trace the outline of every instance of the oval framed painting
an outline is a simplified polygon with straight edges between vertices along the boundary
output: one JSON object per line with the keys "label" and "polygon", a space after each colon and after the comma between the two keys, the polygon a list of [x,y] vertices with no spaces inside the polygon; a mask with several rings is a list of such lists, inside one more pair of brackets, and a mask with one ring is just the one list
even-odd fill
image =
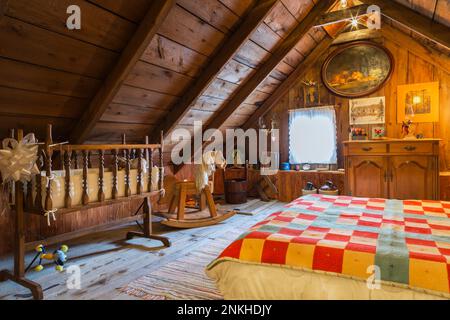
{"label": "oval framed painting", "polygon": [[328,89],[335,94],[342,97],[351,98],[361,97],[372,94],[381,88],[391,76],[394,68],[394,62],[392,54],[385,48],[373,42],[356,42],[335,50],[329,55],[322,68],[322,78],[323,82]]}

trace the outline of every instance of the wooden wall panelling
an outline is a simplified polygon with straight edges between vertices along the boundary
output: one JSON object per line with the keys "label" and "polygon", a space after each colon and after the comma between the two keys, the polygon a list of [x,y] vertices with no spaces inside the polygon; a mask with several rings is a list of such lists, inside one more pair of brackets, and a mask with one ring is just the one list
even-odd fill
{"label": "wooden wall panelling", "polygon": [[[402,45],[406,39],[395,41],[389,37],[378,37],[373,40],[382,44],[393,54],[395,62],[395,69],[390,79],[383,88],[371,95],[372,97],[381,96],[386,96],[386,133],[389,138],[401,138],[401,124],[397,123],[397,86],[402,84],[436,81],[440,81],[440,123],[420,123],[417,127],[417,132],[422,133],[429,138],[441,138],[440,167],[441,171],[447,171],[450,158],[449,136],[446,124],[449,120],[448,104],[450,100],[449,91],[450,75],[446,70],[445,65],[450,61],[450,57],[445,57],[440,53],[431,49],[426,60],[415,54],[414,48],[418,48],[421,56],[425,48],[417,43],[408,46]],[[269,120],[273,112],[278,114],[282,120],[280,127],[282,140],[281,147],[281,161],[288,161],[288,149],[282,147],[287,145],[288,137],[288,115],[287,110],[304,106],[302,94],[303,90],[302,80],[320,80],[320,71],[325,57],[337,47],[333,45],[316,63],[306,75],[295,80],[294,84],[266,116]],[[328,104],[335,105],[337,121],[338,157],[338,166],[343,168],[342,142],[348,140],[349,121],[348,110],[349,99],[334,96],[323,86],[320,91],[321,104]],[[439,66],[435,63],[440,59],[446,59]],[[366,130],[370,132],[372,126],[366,126]],[[391,27],[385,25],[386,29]]]}

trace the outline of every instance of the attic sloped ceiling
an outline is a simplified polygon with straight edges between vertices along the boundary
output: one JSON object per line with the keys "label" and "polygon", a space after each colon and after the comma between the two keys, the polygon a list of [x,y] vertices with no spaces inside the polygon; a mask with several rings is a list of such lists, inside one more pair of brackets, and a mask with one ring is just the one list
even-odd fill
{"label": "attic sloped ceiling", "polygon": [[[103,82],[115,65],[128,42],[133,36],[151,4],[150,0],[0,0],[0,113],[0,131],[7,135],[7,129],[20,127],[42,136],[48,121],[54,125],[55,139],[64,140],[69,136]],[[121,133],[126,133],[129,142],[140,142],[158,126],[205,68],[220,47],[232,33],[238,32],[243,18],[255,4],[255,0],[178,0],[160,27],[157,33],[89,135],[88,142],[119,142]],[[194,118],[209,122],[217,113],[272,55],[296,26],[306,17],[318,0],[279,0],[264,20],[192,105],[177,127],[192,129]],[[327,34],[322,28],[315,28],[310,30],[224,123],[222,128],[241,126],[255,111],[305,59]],[[449,26],[450,0],[395,0],[400,3],[442,24]],[[82,11],[82,30],[69,31],[65,26],[66,9],[71,4],[79,5]],[[391,20],[393,26],[412,36],[429,41]]]}

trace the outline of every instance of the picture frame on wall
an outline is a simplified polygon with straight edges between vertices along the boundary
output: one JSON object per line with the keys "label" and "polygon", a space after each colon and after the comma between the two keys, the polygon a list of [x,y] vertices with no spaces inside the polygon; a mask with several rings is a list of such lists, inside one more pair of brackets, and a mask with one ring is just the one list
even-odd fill
{"label": "picture frame on wall", "polygon": [[415,123],[435,122],[439,122],[439,82],[430,82],[426,83],[422,83],[403,85],[398,86],[397,93],[397,122],[402,123],[410,120]]}
{"label": "picture frame on wall", "polygon": [[342,47],[332,52],[325,61],[322,67],[322,80],[327,89],[336,95],[346,98],[356,98],[365,97],[376,92],[385,85],[390,78],[394,68],[394,59],[390,51],[380,44],[368,41],[360,41]]}
{"label": "picture frame on wall", "polygon": [[360,125],[381,124],[385,124],[385,98],[383,95],[382,97],[378,97],[358,99],[354,99],[349,101],[349,119],[350,125]]}

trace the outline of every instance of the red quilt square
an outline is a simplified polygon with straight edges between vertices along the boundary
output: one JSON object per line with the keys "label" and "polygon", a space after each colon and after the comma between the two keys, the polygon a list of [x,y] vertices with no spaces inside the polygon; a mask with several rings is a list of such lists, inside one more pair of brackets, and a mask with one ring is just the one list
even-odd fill
{"label": "red quilt square", "polygon": [[382,207],[367,206],[366,206],[366,209],[372,210],[376,210],[381,211],[385,209]]}
{"label": "red quilt square", "polygon": [[261,260],[262,263],[283,264],[285,264],[286,254],[289,244],[288,242],[283,242],[267,240],[264,244]]}
{"label": "red quilt square", "polygon": [[240,252],[243,241],[243,239],[238,239],[240,240],[235,241],[226,248],[221,254],[219,258],[228,257],[234,258],[238,259],[240,256]]}
{"label": "red quilt square", "polygon": [[342,273],[343,258],[344,250],[342,249],[328,247],[316,246],[314,252],[313,265],[313,269],[338,273]]}
{"label": "red quilt square", "polygon": [[308,207],[307,210],[309,210],[317,212],[324,212],[325,210],[325,208],[318,207],[312,206]]}
{"label": "red quilt square", "polygon": [[253,239],[265,239],[272,234],[269,232],[254,231],[250,233],[246,236],[246,238]]}
{"label": "red quilt square", "polygon": [[423,207],[423,210],[428,212],[443,213],[445,212],[443,208],[431,207]]}
{"label": "red quilt square", "polygon": [[376,246],[372,246],[363,244],[351,243],[352,242],[348,243],[345,249],[353,251],[362,252],[372,253],[376,253]]}
{"label": "red quilt square", "polygon": [[291,217],[282,216],[278,216],[273,219],[274,220],[288,222],[290,222],[295,218]]}
{"label": "red quilt square", "polygon": [[361,214],[363,215],[361,216],[368,217],[382,219],[382,215],[378,214],[367,213],[365,212]]}
{"label": "red quilt square", "polygon": [[330,230],[330,228],[326,228],[313,226],[309,226],[307,229],[311,231],[321,232],[324,233],[328,233]]}
{"label": "red quilt square", "polygon": [[448,226],[439,225],[429,224],[429,225],[432,229],[441,230],[450,230],[450,227]]}
{"label": "red quilt square", "polygon": [[421,206],[422,204],[422,202],[420,201],[405,200],[404,202],[403,200],[404,205],[417,206]]}
{"label": "red quilt square", "polygon": [[298,236],[300,237],[295,237],[291,239],[291,243],[307,244],[311,244],[314,245],[318,243],[321,239],[317,239],[304,237]]}
{"label": "red quilt square", "polygon": [[381,222],[374,222],[359,220],[357,224],[359,226],[363,226],[379,228],[381,227]]}
{"label": "red quilt square", "polygon": [[347,242],[350,240],[351,236],[342,235],[330,233],[325,236],[325,239],[330,240],[336,241]]}
{"label": "red quilt square", "polygon": [[315,220],[317,217],[317,215],[307,214],[298,214],[297,217],[298,219],[311,220]]}
{"label": "red quilt square", "polygon": [[373,232],[361,231],[356,230],[354,231],[353,232],[353,236],[369,238],[376,239],[378,238],[378,234]]}
{"label": "red quilt square", "polygon": [[303,230],[292,229],[288,228],[283,228],[277,233],[281,234],[293,236],[300,236],[303,231]]}
{"label": "red quilt square", "polygon": [[419,259],[429,261],[442,262],[446,262],[446,258],[444,256],[440,255],[436,255],[418,252],[410,252],[409,256],[413,259]]}
{"label": "red quilt square", "polygon": [[424,246],[437,247],[435,242],[430,240],[426,240],[411,238],[406,238],[405,241],[407,244],[420,245]]}
{"label": "red quilt square", "polygon": [[431,234],[431,230],[428,228],[421,228],[405,226],[405,232],[411,233],[424,234]]}

